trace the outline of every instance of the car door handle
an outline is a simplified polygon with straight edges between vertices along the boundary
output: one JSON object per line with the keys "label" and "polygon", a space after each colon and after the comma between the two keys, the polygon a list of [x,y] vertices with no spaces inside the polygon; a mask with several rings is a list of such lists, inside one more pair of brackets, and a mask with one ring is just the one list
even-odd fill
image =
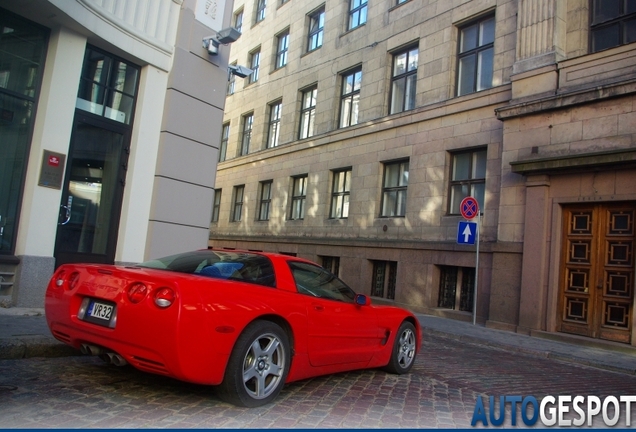
{"label": "car door handle", "polygon": [[319,311],[324,311],[324,307],[321,305],[317,304],[313,304],[313,306],[314,310]]}

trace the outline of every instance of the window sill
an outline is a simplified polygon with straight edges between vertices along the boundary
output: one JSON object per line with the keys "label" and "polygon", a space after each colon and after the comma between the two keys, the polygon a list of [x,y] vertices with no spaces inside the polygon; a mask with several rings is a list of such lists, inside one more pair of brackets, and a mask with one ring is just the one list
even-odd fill
{"label": "window sill", "polygon": [[308,51],[301,55],[301,59],[302,58],[311,54],[319,50],[323,46],[321,46],[309,51]]}
{"label": "window sill", "polygon": [[389,9],[388,11],[389,13],[411,2],[411,0],[407,0],[403,2],[395,5],[390,8]]}
{"label": "window sill", "polygon": [[354,31],[366,26],[366,22],[359,25],[358,26],[347,30],[338,37],[342,37],[341,38],[346,36]]}

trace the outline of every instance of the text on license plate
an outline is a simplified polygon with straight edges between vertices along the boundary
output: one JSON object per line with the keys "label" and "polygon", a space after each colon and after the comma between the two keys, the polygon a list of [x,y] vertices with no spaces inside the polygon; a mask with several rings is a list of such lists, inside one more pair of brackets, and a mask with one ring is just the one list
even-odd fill
{"label": "text on license plate", "polygon": [[94,301],[90,305],[88,311],[88,316],[108,321],[110,320],[113,312],[114,306]]}

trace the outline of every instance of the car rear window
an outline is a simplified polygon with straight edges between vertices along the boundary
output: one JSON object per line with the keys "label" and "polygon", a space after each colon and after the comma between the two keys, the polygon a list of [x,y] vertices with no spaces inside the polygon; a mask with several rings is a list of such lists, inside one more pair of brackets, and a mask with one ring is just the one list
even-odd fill
{"label": "car rear window", "polygon": [[174,255],[145,262],[139,265],[139,267],[158,269],[213,278],[248,282],[270,287],[275,287],[275,275],[272,263],[266,256],[251,253],[223,251],[198,251]]}

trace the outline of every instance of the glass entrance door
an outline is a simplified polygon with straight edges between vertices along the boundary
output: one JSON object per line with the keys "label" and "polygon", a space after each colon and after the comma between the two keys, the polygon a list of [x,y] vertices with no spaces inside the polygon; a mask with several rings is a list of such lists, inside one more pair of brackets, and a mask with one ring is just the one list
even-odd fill
{"label": "glass entrance door", "polygon": [[58,223],[55,252],[56,266],[70,262],[114,263],[114,259],[128,153],[126,148],[129,142],[128,129],[77,112],[71,142],[70,154],[68,160]]}

